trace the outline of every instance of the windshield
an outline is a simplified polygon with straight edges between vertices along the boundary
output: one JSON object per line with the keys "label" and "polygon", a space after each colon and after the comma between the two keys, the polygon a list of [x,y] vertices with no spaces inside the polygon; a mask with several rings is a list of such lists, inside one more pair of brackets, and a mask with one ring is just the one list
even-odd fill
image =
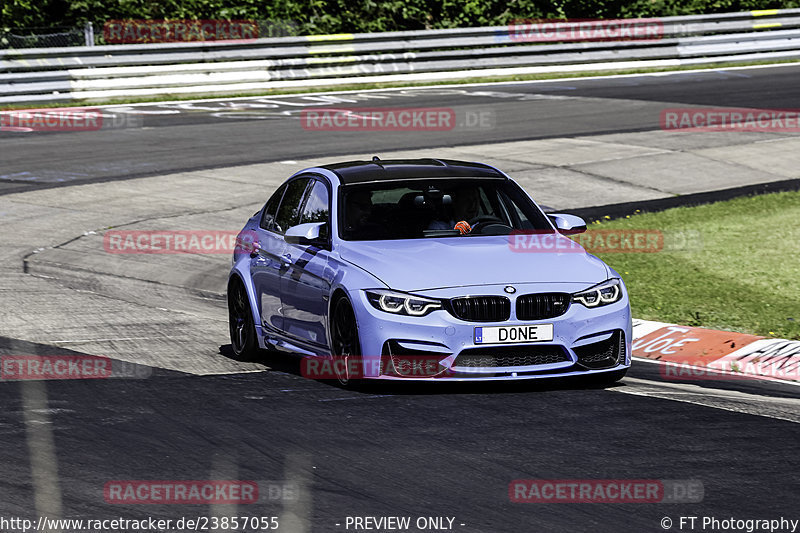
{"label": "windshield", "polygon": [[456,179],[422,179],[349,185],[341,187],[339,224],[341,237],[346,240],[383,240],[440,237],[464,237],[480,235],[506,235],[515,230],[550,230],[551,226],[544,215],[518,186],[509,180],[460,178]]}

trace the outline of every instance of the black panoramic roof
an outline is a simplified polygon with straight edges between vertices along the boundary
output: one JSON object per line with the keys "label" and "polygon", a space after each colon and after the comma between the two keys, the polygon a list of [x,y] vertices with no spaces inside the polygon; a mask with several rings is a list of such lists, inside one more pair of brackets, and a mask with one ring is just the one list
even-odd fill
{"label": "black panoramic roof", "polygon": [[505,179],[505,176],[495,169],[484,164],[442,159],[409,159],[402,160],[353,161],[327,165],[321,167],[336,173],[342,184],[362,183],[374,181],[397,180],[424,178],[438,178],[461,177]]}

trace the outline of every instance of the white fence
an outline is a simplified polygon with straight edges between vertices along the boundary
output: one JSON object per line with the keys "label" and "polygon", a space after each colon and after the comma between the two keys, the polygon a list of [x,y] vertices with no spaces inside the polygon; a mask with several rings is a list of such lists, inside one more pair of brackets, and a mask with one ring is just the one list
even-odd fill
{"label": "white fence", "polygon": [[[566,38],[557,43],[552,36],[558,26],[528,25],[441,30],[289,37],[243,41],[115,45],[105,46],[11,50],[0,51],[0,104],[48,102],[193,94],[204,95],[258,92],[270,88],[420,80],[435,80],[532,73],[591,71],[713,63],[790,59],[800,59],[800,8],[650,19],[630,19],[621,23],[657,28],[644,38],[603,40]],[[611,32],[616,23],[609,21],[589,23]]]}

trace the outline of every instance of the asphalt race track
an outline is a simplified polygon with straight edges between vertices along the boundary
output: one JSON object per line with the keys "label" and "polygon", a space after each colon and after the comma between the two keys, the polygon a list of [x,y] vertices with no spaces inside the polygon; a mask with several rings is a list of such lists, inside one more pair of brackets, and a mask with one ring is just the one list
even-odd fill
{"label": "asphalt race track", "polygon": [[[564,209],[696,194],[799,178],[796,134],[745,133],[682,137],[658,131],[662,109],[687,106],[798,108],[799,66],[448,88],[392,90],[354,95],[276,97],[102,108],[121,127],[76,133],[0,132],[0,296],[0,355],[103,355],[115,360],[111,379],[2,382],[0,517],[97,519],[118,518],[277,517],[284,533],[356,531],[346,517],[444,517],[456,532],[627,532],[692,531],[679,517],[798,520],[800,391],[797,385],[763,381],[665,381],[656,363],[637,361],[623,382],[605,389],[575,381],[493,385],[368,387],[357,392],[301,377],[297,358],[268,352],[256,361],[236,361],[229,347],[223,292],[228,256],[123,256],[103,253],[102,231],[110,227],[141,229],[237,229],[285,176],[308,163],[371,153],[434,154],[498,161],[543,203]],[[513,503],[508,495],[511,482],[518,480],[678,480],[702,487],[701,501],[686,503]],[[303,130],[297,114],[306,107],[451,107],[460,123],[450,132],[324,132]],[[262,494],[255,504],[178,505],[109,503],[104,494],[106,483],[123,480],[216,480],[257,480]],[[701,174],[662,185],[641,168],[663,178],[676,160],[689,169],[704,156]],[[0,521],[0,531],[20,531]],[[483,126],[468,122],[484,116]],[[540,172],[553,181],[536,181]]]}
{"label": "asphalt race track", "polygon": [[[450,146],[654,130],[659,127],[659,112],[668,107],[713,106],[787,109],[797,105],[797,82],[800,68],[794,65],[771,68],[702,72],[620,78],[558,81],[459,88],[414,89],[387,91],[393,97],[361,99],[310,97],[280,97],[218,102],[135,107],[136,114],[125,118],[142,127],[109,129],[70,135],[51,133],[16,134],[0,132],[3,143],[3,166],[0,178],[0,194],[61,183],[58,179],[76,182],[149,176],[183,171],[287,160],[334,157],[342,154]],[[466,120],[466,112],[489,112],[493,126],[490,130],[465,124],[450,132],[371,132],[367,142],[360,132],[325,132],[304,130],[299,124],[298,113],[311,105],[329,107],[453,107],[460,119]]]}
{"label": "asphalt race track", "polygon": [[[110,479],[285,479],[305,492],[301,501],[271,501],[241,507],[230,515],[279,516],[302,523],[302,531],[337,531],[347,516],[455,516],[458,531],[656,531],[663,516],[730,516],[746,518],[792,516],[798,488],[792,449],[796,446],[798,402],[790,390],[768,390],[755,384],[744,389],[765,403],[793,397],[794,422],[565,383],[516,386],[353,392],[300,378],[285,361],[278,370],[265,373],[199,377],[164,374],[145,379],[48,382],[49,424],[54,433],[65,516],[78,518],[155,516],[165,518],[200,515],[208,509],[197,506],[104,505],[102,487]],[[701,479],[706,497],[701,504],[555,504],[511,503],[507,494],[512,479]],[[23,482],[29,477],[21,407],[19,387],[32,384],[6,383],[2,390],[6,410],[1,418],[7,445],[0,452],[5,466],[4,509],[8,515],[28,516],[34,503]],[[632,374],[638,379],[659,380],[655,365],[640,364]]]}

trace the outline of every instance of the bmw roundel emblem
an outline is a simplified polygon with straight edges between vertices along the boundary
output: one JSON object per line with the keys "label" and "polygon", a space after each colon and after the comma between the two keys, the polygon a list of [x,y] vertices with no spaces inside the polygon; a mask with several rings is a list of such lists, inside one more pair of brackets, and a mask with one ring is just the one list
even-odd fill
{"label": "bmw roundel emblem", "polygon": [[505,286],[504,291],[509,294],[512,294],[516,292],[516,289],[512,286],[508,285],[510,286]]}

